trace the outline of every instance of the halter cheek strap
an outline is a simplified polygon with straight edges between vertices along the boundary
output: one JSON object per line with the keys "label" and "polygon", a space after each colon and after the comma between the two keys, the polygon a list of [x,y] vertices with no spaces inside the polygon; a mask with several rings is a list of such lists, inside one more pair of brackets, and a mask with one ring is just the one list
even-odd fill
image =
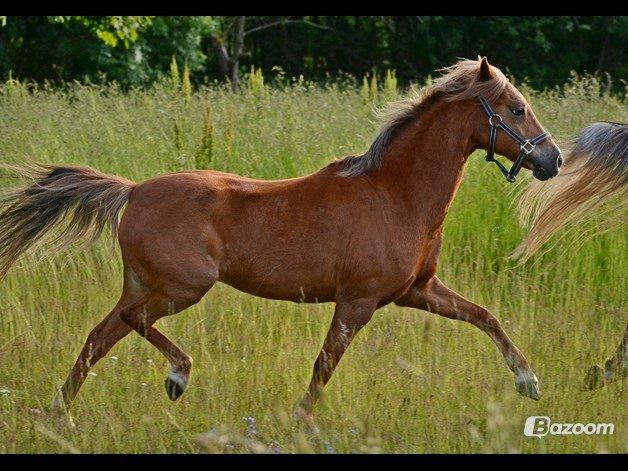
{"label": "halter cheek strap", "polygon": [[[480,97],[479,100],[488,116],[489,128],[489,143],[486,155],[485,160],[489,162],[494,162],[509,182],[514,182],[526,157],[535,149],[536,145],[544,141],[551,136],[549,132],[544,132],[531,139],[524,139],[514,130],[504,123],[503,118],[493,110],[489,103],[484,97]],[[520,148],[520,152],[509,170],[500,162],[494,158],[497,134],[500,129],[519,144]]]}

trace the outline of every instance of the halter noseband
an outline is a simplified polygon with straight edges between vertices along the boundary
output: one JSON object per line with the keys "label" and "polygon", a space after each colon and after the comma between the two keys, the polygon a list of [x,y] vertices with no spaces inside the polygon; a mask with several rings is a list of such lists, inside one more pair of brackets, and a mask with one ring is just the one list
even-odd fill
{"label": "halter noseband", "polygon": [[[484,97],[478,97],[489,118],[489,143],[485,159],[488,162],[494,162],[506,178],[508,182],[514,182],[526,157],[535,149],[536,145],[550,137],[550,132],[544,132],[531,139],[525,139],[507,125],[504,122],[501,116],[494,111],[488,102]],[[509,170],[494,157],[495,147],[498,129],[502,129],[505,133],[519,144],[520,148],[520,153]]]}

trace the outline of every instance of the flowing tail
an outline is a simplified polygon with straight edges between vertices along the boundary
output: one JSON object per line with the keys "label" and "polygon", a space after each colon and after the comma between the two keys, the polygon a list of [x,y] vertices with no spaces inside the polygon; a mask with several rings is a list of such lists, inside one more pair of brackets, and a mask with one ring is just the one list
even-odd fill
{"label": "flowing tail", "polygon": [[565,160],[565,164],[560,174],[548,182],[535,181],[527,187],[518,203],[520,221],[524,226],[529,225],[531,230],[510,256],[525,261],[532,255],[560,228],[577,228],[578,224],[595,217],[599,223],[598,229],[610,228],[626,222],[626,190],[628,190],[628,124],[603,122],[587,125],[572,141],[572,148]]}
{"label": "flowing tail", "polygon": [[12,190],[0,196],[0,278],[4,276],[8,270],[21,254],[38,241],[54,226],[63,226],[61,232],[56,234],[50,241],[56,250],[69,246],[85,236],[89,236],[89,242],[93,242],[108,224],[115,238],[117,232],[119,213],[128,201],[135,182],[119,177],[108,175],[86,167],[78,167],[31,164],[19,166],[4,166],[14,171],[22,178],[30,179],[33,183],[29,186]]}

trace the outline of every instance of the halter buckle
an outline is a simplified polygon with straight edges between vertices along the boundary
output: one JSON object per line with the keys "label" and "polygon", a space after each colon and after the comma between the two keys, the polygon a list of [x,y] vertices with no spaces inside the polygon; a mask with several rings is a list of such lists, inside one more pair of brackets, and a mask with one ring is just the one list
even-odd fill
{"label": "halter buckle", "polygon": [[526,140],[520,147],[521,151],[525,153],[525,154],[529,154],[535,149],[536,145],[531,142],[529,141],[531,140]]}
{"label": "halter buckle", "polygon": [[[503,121],[503,118],[498,114],[494,114],[490,116],[489,117],[488,122],[489,120],[489,125],[493,127],[499,127]],[[497,117],[498,121],[495,125],[493,122],[493,119]]]}

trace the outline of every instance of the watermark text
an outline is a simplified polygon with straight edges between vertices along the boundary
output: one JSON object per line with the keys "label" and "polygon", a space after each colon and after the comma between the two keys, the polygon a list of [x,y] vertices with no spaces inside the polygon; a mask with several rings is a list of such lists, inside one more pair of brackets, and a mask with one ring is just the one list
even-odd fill
{"label": "watermark text", "polygon": [[547,435],[612,435],[614,432],[614,423],[564,423],[552,422],[549,416],[531,416],[526,419],[524,427],[524,436],[535,437],[540,438]]}

